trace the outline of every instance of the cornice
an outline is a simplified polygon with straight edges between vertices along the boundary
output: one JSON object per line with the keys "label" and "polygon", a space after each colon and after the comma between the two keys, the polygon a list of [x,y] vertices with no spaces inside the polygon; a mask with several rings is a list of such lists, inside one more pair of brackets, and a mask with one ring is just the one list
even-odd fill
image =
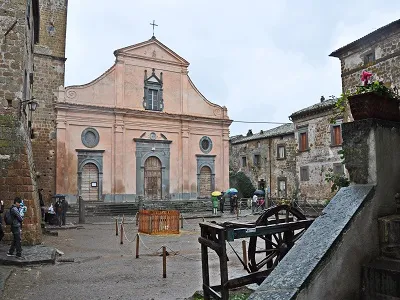
{"label": "cornice", "polygon": [[233,121],[229,119],[225,119],[211,118],[202,116],[181,114],[163,112],[159,112],[144,110],[121,108],[115,108],[89,105],[75,104],[63,102],[58,102],[55,106],[56,109],[60,111],[63,110],[70,110],[74,112],[98,112],[104,114],[114,115],[131,116],[153,119],[170,119],[184,121],[199,121],[219,124],[223,124],[229,126]]}

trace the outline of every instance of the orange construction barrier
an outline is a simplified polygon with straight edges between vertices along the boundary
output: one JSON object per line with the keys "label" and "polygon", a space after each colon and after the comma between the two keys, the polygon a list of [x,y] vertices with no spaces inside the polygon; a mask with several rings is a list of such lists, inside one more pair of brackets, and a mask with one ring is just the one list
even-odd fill
{"label": "orange construction barrier", "polygon": [[140,233],[153,234],[155,235],[160,234],[179,234],[179,226],[180,216],[179,211],[173,210],[166,211],[156,210],[139,210],[139,226],[138,230]]}

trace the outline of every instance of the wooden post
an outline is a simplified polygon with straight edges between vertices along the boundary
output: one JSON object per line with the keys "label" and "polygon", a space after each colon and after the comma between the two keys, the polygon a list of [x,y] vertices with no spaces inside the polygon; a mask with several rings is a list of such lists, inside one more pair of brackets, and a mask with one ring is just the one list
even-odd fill
{"label": "wooden post", "polygon": [[220,267],[221,289],[221,300],[229,300],[229,290],[226,284],[228,280],[228,272],[226,246],[226,239],[225,232],[224,230],[220,230],[216,233],[218,233],[218,242],[221,248],[220,254],[219,259],[220,257]]}
{"label": "wooden post", "polygon": [[245,270],[248,268],[246,268],[248,264],[247,257],[246,241],[247,240],[242,240],[242,244],[243,256],[243,262],[245,266],[244,268]]}
{"label": "wooden post", "polygon": [[139,233],[137,233],[136,240],[136,258],[139,258]]}
{"label": "wooden post", "polygon": [[181,227],[183,230],[183,215],[182,214],[180,215],[181,219]]}
{"label": "wooden post", "polygon": [[115,224],[116,232],[116,236],[118,236],[118,221],[119,220],[115,219]]}
{"label": "wooden post", "polygon": [[[210,300],[210,293],[207,287],[209,287],[210,283],[209,274],[209,265],[208,254],[208,250],[207,246],[202,243],[201,246],[202,269],[203,285],[204,299],[206,300]],[[207,228],[203,226],[202,228],[201,226],[201,237],[206,238],[208,237],[208,233]]]}
{"label": "wooden post", "polygon": [[121,232],[120,237],[120,244],[123,244],[123,223],[121,223],[120,234]]}
{"label": "wooden post", "polygon": [[162,247],[163,251],[163,278],[164,278],[168,277],[166,275],[166,246],[164,246]]}

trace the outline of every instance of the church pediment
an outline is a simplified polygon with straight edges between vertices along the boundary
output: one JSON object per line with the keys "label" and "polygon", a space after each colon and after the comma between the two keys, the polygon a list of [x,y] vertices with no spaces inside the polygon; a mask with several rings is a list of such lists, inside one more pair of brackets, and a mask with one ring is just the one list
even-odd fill
{"label": "church pediment", "polygon": [[187,67],[189,64],[186,60],[164,45],[155,38],[151,38],[151,39],[145,42],[137,44],[116,50],[114,53],[116,57],[121,56],[128,56],[145,59],[146,60],[158,61]]}

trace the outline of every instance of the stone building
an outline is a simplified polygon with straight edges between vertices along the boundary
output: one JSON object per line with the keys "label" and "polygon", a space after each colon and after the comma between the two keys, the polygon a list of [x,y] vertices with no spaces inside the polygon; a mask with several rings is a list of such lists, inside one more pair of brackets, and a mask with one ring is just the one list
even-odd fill
{"label": "stone building", "polygon": [[296,145],[294,135],[293,124],[285,124],[279,127],[253,134],[250,130],[246,136],[236,136],[231,138],[230,143],[230,168],[232,172],[243,172],[249,177],[255,187],[259,189],[265,189],[270,198],[291,198],[297,188],[296,179]]}
{"label": "stone building", "polygon": [[332,197],[331,184],[325,181],[325,175],[330,169],[337,174],[344,174],[344,167],[338,151],[341,150],[342,139],[341,134],[341,125],[342,121],[339,117],[333,125],[330,120],[336,115],[334,108],[336,100],[321,100],[321,102],[293,113],[289,118],[294,123],[283,125],[273,129],[254,134],[250,130],[246,136],[235,136],[230,138],[230,169],[234,172],[244,172],[250,179],[255,187],[261,189],[265,188],[269,197],[273,199],[298,199],[302,204],[305,200],[311,203],[320,203]]}
{"label": "stone building", "polygon": [[66,30],[67,14],[67,0],[39,0],[40,18],[40,32],[39,41],[34,48],[34,62],[35,66],[34,79],[35,84],[34,95],[39,104],[37,111],[33,116],[33,125],[34,135],[32,141],[32,145],[37,173],[37,179],[38,187],[44,189],[43,196],[45,201],[48,205],[55,192],[56,168],[56,130],[55,93],[60,85],[64,85],[65,55]]}
{"label": "stone building", "polygon": [[141,195],[147,200],[164,200],[208,198],[213,190],[222,190],[228,188],[229,180],[229,126],[231,122],[228,117],[226,108],[210,102],[196,88],[188,75],[188,62],[159,41],[153,36],[150,40],[114,51],[117,60],[114,65],[98,78],[87,84],[59,89],[56,107],[57,123],[57,159],[56,192],[67,194],[71,202],[75,201],[78,192],[86,200],[113,202],[134,201]]}
{"label": "stone building", "polygon": [[360,75],[363,69],[371,72],[375,75],[374,79],[380,80],[389,85],[400,87],[400,19],[369,33],[369,34],[331,53],[330,56],[339,58],[341,62],[342,86],[342,91],[354,91],[357,85],[360,85]]}
{"label": "stone building", "polygon": [[[5,201],[5,206],[8,210],[16,196],[23,198],[28,208],[23,224],[23,242],[31,244],[41,243],[40,210],[38,200],[35,169],[30,138],[30,127],[32,123],[32,117],[28,103],[33,104],[32,100],[34,83],[33,78],[34,67],[33,51],[34,43],[38,43],[39,31],[39,6],[37,0],[15,0],[11,1],[1,1],[0,6],[0,117],[0,199]],[[5,237],[10,238],[11,234]]]}
{"label": "stone building", "polygon": [[294,127],[294,132],[297,146],[296,165],[296,171],[298,182],[298,199],[312,202],[329,199],[333,196],[331,189],[331,184],[325,181],[325,175],[330,169],[337,174],[344,174],[344,166],[338,152],[341,148],[342,143],[341,128],[342,119],[338,118],[333,124],[331,121],[332,117],[336,115],[335,108],[335,99],[326,100],[321,97],[321,102],[293,113],[289,118],[293,121]]}

